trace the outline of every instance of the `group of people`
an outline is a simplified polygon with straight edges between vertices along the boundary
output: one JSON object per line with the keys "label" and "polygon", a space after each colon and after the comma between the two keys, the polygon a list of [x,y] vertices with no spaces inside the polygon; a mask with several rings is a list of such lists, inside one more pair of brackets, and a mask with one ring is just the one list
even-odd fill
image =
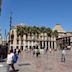
{"label": "group of people", "polygon": [[[63,49],[61,51],[61,62],[65,62],[66,60],[66,51],[67,50]],[[40,49],[38,47],[37,49],[33,49],[33,55],[36,55],[37,58],[40,54]],[[45,51],[46,53],[49,49],[50,54],[52,51],[52,49],[50,48],[48,49],[46,49]]]}
{"label": "group of people", "polygon": [[15,69],[14,65],[17,61],[19,53],[20,53],[20,49],[18,49],[18,48],[13,50],[13,48],[10,49],[12,50],[8,50],[7,61],[7,72],[9,72],[10,66],[13,70],[14,72],[15,70]]}
{"label": "group of people", "polygon": [[33,50],[33,55],[36,55],[37,58],[40,54],[40,49],[38,48],[34,49]]}

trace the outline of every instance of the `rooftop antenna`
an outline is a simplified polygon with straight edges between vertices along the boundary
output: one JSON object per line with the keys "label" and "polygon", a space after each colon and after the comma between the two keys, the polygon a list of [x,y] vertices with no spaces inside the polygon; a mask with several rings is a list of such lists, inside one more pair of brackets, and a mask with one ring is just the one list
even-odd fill
{"label": "rooftop antenna", "polygon": [[7,33],[5,28],[5,40],[7,40]]}
{"label": "rooftop antenna", "polygon": [[12,27],[12,11],[10,14],[10,31]]}
{"label": "rooftop antenna", "polygon": [[[12,27],[12,12],[10,12],[10,25],[9,26],[11,31]],[[10,45],[10,31],[9,33],[9,47]]]}

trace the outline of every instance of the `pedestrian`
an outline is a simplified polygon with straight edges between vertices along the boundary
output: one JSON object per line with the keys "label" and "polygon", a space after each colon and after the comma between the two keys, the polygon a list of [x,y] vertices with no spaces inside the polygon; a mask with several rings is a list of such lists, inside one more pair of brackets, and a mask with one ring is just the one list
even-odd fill
{"label": "pedestrian", "polygon": [[16,50],[16,54],[19,55],[19,53],[22,51],[18,48],[14,49]]}
{"label": "pedestrian", "polygon": [[10,66],[13,70],[14,72],[15,70],[15,69],[13,61],[14,57],[14,52],[13,54],[12,50],[10,50],[8,51],[7,60],[7,72],[9,72]]}
{"label": "pedestrian", "polygon": [[35,49],[33,49],[33,55],[35,55]]}
{"label": "pedestrian", "polygon": [[11,52],[14,52],[13,47],[11,47]]}
{"label": "pedestrian", "polygon": [[62,51],[61,57],[61,61],[64,62],[66,61],[66,57],[65,59],[66,52],[64,48]]}
{"label": "pedestrian", "polygon": [[51,49],[50,47],[49,50],[50,54],[52,50]]}
{"label": "pedestrian", "polygon": [[38,48],[36,53],[36,57],[38,57],[40,54],[39,48]]}
{"label": "pedestrian", "polygon": [[14,61],[13,59],[14,64],[17,63],[18,57],[19,57],[17,52],[17,55],[16,53],[16,49],[14,49]]}

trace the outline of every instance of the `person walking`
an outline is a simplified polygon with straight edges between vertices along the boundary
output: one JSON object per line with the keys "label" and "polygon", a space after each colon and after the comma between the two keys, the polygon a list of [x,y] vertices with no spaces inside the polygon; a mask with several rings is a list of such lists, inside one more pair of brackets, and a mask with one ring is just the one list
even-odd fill
{"label": "person walking", "polygon": [[37,58],[40,54],[40,51],[38,47],[37,49],[36,56]]}
{"label": "person walking", "polygon": [[49,50],[50,54],[52,51],[52,49],[50,47]]}
{"label": "person walking", "polygon": [[66,52],[65,49],[62,50],[61,61],[64,62],[66,61],[66,57],[65,59]]}
{"label": "person walking", "polygon": [[13,61],[14,57],[14,52],[13,54],[12,50],[10,50],[8,51],[7,60],[7,72],[9,72],[10,66],[13,70],[14,72],[15,70],[15,69]]}

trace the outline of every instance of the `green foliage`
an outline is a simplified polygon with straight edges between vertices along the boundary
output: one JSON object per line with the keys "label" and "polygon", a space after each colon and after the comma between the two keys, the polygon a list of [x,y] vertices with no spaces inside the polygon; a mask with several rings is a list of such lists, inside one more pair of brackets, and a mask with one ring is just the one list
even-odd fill
{"label": "green foliage", "polygon": [[56,30],[54,30],[53,35],[56,37],[58,37],[58,31]]}
{"label": "green foliage", "polygon": [[[18,35],[23,36],[24,34],[28,35],[26,34],[37,34],[44,33],[48,33],[46,34],[50,37],[53,35],[52,30],[51,28],[42,27],[38,27],[34,26],[33,27],[29,26],[18,26],[17,29],[17,35],[20,36]],[[56,31],[54,31],[55,33],[56,35]]]}

